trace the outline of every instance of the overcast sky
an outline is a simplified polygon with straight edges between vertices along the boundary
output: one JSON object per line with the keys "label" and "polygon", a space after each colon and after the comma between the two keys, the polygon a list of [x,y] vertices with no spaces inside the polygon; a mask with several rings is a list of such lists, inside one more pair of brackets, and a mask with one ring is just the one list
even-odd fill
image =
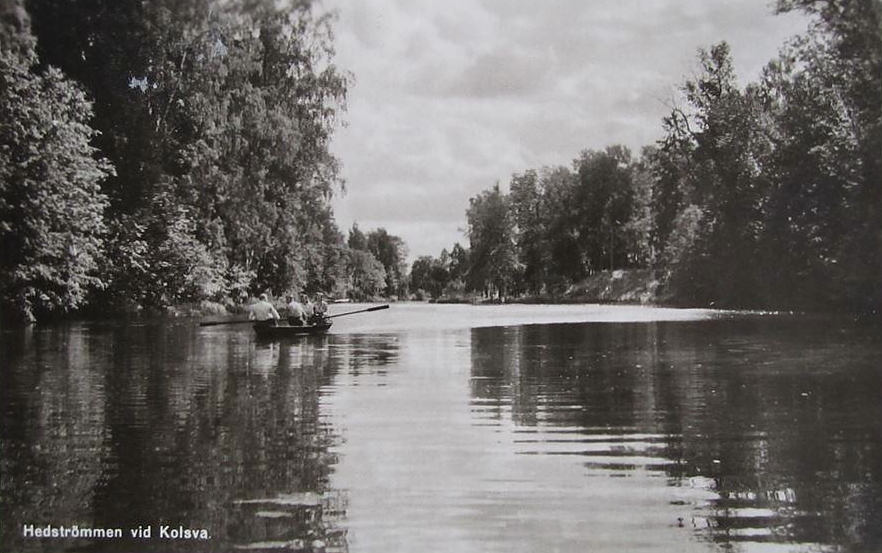
{"label": "overcast sky", "polygon": [[684,79],[695,72],[698,49],[723,40],[730,44],[740,80],[753,82],[786,38],[804,30],[807,22],[799,15],[773,15],[770,0],[446,0],[324,0],[325,7],[339,11],[335,30],[338,66],[354,75],[344,118],[348,126],[337,130],[332,149],[342,161],[348,192],[334,201],[338,224],[345,233],[355,221],[363,231],[382,227],[406,240],[410,261],[421,255],[436,255],[456,242],[469,245],[463,233],[468,199],[499,182],[505,190],[512,174],[548,165],[569,165],[581,150],[622,143],[636,153],[662,136],[661,122]]}

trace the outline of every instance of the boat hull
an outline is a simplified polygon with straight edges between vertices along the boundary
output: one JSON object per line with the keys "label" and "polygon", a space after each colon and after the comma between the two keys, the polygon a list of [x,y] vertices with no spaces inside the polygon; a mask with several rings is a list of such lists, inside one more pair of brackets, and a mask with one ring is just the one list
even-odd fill
{"label": "boat hull", "polygon": [[274,326],[270,325],[255,324],[253,327],[258,338],[273,339],[279,339],[302,336],[317,335],[325,333],[332,325],[332,321],[326,321],[321,323],[313,325],[298,326],[290,325],[278,325]]}

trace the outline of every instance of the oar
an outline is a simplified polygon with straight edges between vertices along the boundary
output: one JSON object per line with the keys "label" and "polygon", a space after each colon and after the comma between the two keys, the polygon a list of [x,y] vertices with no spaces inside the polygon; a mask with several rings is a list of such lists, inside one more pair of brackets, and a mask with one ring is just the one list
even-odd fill
{"label": "oar", "polygon": [[231,321],[220,321],[206,322],[202,322],[198,325],[203,327],[207,326],[226,325],[238,324],[253,323],[251,324],[258,322],[255,320],[233,320]]}
{"label": "oar", "polygon": [[331,315],[325,318],[332,318],[344,316],[353,314],[369,312],[377,311],[390,308],[391,307],[387,304],[384,305],[376,306],[364,309],[347,312]]}

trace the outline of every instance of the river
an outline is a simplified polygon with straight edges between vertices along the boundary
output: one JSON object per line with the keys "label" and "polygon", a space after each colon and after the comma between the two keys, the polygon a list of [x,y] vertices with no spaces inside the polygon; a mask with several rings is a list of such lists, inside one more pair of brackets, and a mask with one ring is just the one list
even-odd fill
{"label": "river", "polygon": [[[619,306],[487,306],[395,304],[389,310],[338,318],[328,335],[269,342],[257,340],[248,326],[200,327],[191,319],[70,324],[0,332],[0,552],[272,551],[379,552],[726,551],[764,552],[881,551],[882,542],[882,326],[843,318]],[[118,528],[124,537],[39,537],[36,532]],[[332,314],[360,308],[356,305],[332,305]]]}

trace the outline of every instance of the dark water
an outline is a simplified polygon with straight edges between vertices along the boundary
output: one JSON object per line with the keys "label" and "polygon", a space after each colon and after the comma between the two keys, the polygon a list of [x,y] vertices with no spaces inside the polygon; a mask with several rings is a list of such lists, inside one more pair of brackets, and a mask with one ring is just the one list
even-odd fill
{"label": "dark water", "polygon": [[[882,328],[838,319],[696,313],[597,308],[585,319],[596,322],[520,325],[517,317],[572,320],[579,307],[483,308],[400,306],[381,318],[338,323],[329,336],[261,343],[242,327],[197,328],[192,321],[68,326],[2,333],[0,352],[0,551],[37,551],[881,551],[882,546]],[[126,538],[63,539],[24,537],[24,526],[120,528]],[[160,538],[162,525],[207,530],[208,540]],[[152,538],[132,539],[129,530],[151,526]],[[511,326],[475,326],[495,317]]]}

